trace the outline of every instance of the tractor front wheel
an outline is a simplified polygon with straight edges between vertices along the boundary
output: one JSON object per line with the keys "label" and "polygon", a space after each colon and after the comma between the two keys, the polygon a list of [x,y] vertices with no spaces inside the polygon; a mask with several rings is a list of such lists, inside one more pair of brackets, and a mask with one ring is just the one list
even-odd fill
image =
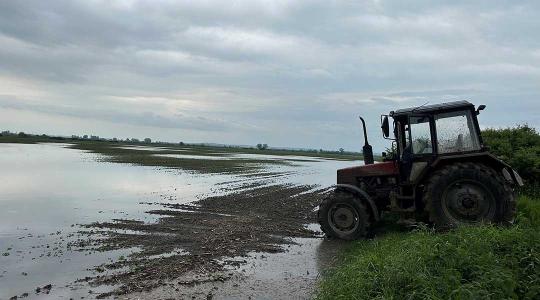
{"label": "tractor front wheel", "polygon": [[358,239],[366,236],[369,225],[369,216],[364,205],[353,194],[341,191],[335,191],[327,196],[319,206],[318,217],[318,221],[321,226],[322,231],[329,237],[350,240]]}

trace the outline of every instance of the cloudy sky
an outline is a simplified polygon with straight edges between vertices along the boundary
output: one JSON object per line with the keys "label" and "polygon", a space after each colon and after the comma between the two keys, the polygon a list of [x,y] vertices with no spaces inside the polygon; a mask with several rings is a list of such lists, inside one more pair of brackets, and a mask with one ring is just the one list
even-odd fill
{"label": "cloudy sky", "polygon": [[360,150],[362,137],[358,115],[367,117],[372,142],[379,151],[385,146],[379,132],[379,115],[397,108],[460,99],[489,106],[481,116],[483,126],[496,127],[527,123],[540,128],[540,2],[534,1],[415,1],[203,1],[93,1],[49,1],[0,0],[0,129],[51,134],[94,134],[107,137],[148,137],[168,141],[209,142],[240,144],[268,143],[272,146],[281,146]]}

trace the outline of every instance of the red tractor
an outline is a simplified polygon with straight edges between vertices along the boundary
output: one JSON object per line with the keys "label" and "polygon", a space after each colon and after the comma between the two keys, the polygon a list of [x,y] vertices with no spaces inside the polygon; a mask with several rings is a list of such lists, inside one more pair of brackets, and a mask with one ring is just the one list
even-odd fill
{"label": "red tractor", "polygon": [[[403,220],[429,222],[440,228],[450,228],[462,224],[472,224],[480,222],[503,223],[512,223],[515,213],[514,187],[523,185],[523,180],[510,166],[490,153],[483,142],[477,117],[486,105],[482,105],[475,109],[474,105],[466,101],[452,102],[397,110],[381,116],[383,137],[392,141],[392,155],[382,154],[383,162],[374,163],[372,147],[368,143],[365,123],[362,118],[365,142],[363,149],[364,165],[338,170],[335,190],[329,194],[319,206],[318,219],[322,229],[329,237],[351,240],[365,237],[372,226],[380,220],[382,212],[398,212]],[[393,136],[390,137],[390,116],[393,120]]]}

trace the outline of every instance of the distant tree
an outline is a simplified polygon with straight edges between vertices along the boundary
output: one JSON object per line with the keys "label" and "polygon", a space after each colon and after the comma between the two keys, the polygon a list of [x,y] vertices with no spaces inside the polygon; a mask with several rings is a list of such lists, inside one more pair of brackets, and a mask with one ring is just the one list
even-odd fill
{"label": "distant tree", "polygon": [[263,149],[263,145],[259,143],[259,144],[256,145],[257,149],[262,150]]}
{"label": "distant tree", "polygon": [[263,144],[263,148],[264,150],[268,149],[268,144]]}
{"label": "distant tree", "polygon": [[184,142],[180,141],[182,142],[179,142],[180,147],[181,146],[184,146]]}
{"label": "distant tree", "polygon": [[145,138],[144,141],[146,143],[151,143],[151,139],[149,138]]}
{"label": "distant tree", "polygon": [[339,152],[340,154],[344,154],[345,151],[344,148],[339,148]]}
{"label": "distant tree", "polygon": [[88,139],[88,135],[84,134],[86,135],[83,135],[83,139]]}
{"label": "distant tree", "polygon": [[130,140],[134,143],[139,143],[140,142],[139,139],[135,138],[133,138]]}
{"label": "distant tree", "polygon": [[19,132],[18,135],[20,137],[28,137],[26,136],[28,135],[23,132]]}

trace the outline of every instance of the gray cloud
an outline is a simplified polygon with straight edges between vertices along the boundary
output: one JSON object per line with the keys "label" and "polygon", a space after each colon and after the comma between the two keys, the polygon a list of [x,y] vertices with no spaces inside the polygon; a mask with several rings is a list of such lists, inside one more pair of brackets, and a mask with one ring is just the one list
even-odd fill
{"label": "gray cloud", "polygon": [[30,103],[18,100],[14,101],[0,98],[0,108],[16,110],[20,110],[71,117],[89,119],[140,126],[146,126],[160,128],[187,129],[195,131],[207,131],[216,132],[229,131],[239,129],[248,130],[256,128],[245,124],[240,124],[223,120],[215,119],[199,116],[188,115],[178,112],[171,116],[165,116],[149,111],[134,112],[119,110],[94,108],[90,107],[82,109],[79,107],[50,105]]}
{"label": "gray cloud", "polygon": [[[0,116],[8,110],[23,111],[108,122],[100,136],[115,135],[120,124],[159,128],[183,128],[194,141],[229,142],[231,138],[237,143],[249,144],[267,142],[276,145],[359,149],[358,114],[366,115],[371,124],[370,134],[378,136],[378,116],[399,107],[459,99],[488,104],[489,108],[481,120],[488,126],[504,126],[527,122],[533,126],[540,126],[538,100],[540,96],[540,18],[540,4],[534,1],[451,1],[434,3],[430,1],[237,1],[230,3],[219,1],[143,1],[128,0],[111,3],[107,1],[0,1],[0,94],[5,95],[0,106]],[[34,120],[23,120],[4,124],[24,131]],[[83,130],[86,123],[73,121],[74,129]],[[384,147],[383,141],[373,141],[378,148]],[[44,124],[43,130],[57,130]]]}

